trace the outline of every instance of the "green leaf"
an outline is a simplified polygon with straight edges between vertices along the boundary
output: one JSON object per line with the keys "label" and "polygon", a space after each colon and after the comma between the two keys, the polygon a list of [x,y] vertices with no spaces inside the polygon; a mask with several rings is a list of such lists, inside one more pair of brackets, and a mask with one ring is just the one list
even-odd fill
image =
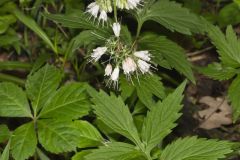
{"label": "green leaf", "polygon": [[81,47],[87,48],[85,47],[91,46],[95,47],[96,45],[100,45],[105,43],[105,39],[101,38],[105,36],[100,33],[96,31],[89,30],[85,30],[83,31],[71,40],[66,49],[65,53],[66,55],[64,56],[68,58],[66,59],[72,59],[74,55],[75,51]]}
{"label": "green leaf", "polygon": [[36,73],[33,74],[28,76],[26,84],[26,90],[28,95],[32,102],[32,106],[35,116],[39,110],[44,106],[49,98],[50,97],[54,94],[61,80],[61,75],[60,70],[59,70],[53,66],[47,64],[36,72]]}
{"label": "green leaf", "polygon": [[236,69],[235,69],[231,67],[227,67],[226,65],[226,67],[219,63],[211,63],[213,64],[209,64],[207,67],[201,68],[199,68],[199,71],[205,75],[212,78],[212,79],[217,80],[228,80],[232,78],[236,73],[237,72]]}
{"label": "green leaf", "polygon": [[85,158],[84,157],[90,153],[91,153],[90,150],[84,150],[82,151],[77,153],[73,156],[71,160],[85,160]]}
{"label": "green leaf", "polygon": [[162,36],[160,36],[153,34],[148,34],[144,36],[139,40],[139,41],[141,48],[144,49],[150,50],[154,58],[153,59],[154,62],[160,65],[162,61],[158,61],[158,57],[161,56],[159,57],[163,56],[167,61],[170,66],[174,68],[178,71],[183,74],[190,80],[193,82],[195,82],[190,62],[187,59],[184,49],[174,42]]}
{"label": "green leaf", "polygon": [[22,13],[22,12],[18,10],[14,10],[13,12],[16,17],[23,23],[33,31],[41,38],[42,38],[47,45],[49,45],[54,52],[57,53],[57,50],[54,45],[46,34],[41,28],[32,18],[28,17]]}
{"label": "green leaf", "polygon": [[161,78],[155,75],[145,75],[139,78],[139,82],[135,81],[136,85],[137,94],[141,102],[149,108],[151,108],[155,103],[153,99],[154,96],[159,97],[157,98],[163,99],[165,96],[165,90],[163,85],[161,81],[160,82]]}
{"label": "green leaf", "polygon": [[137,160],[146,160],[142,157],[142,153],[138,150],[137,150],[135,146],[129,144],[118,142],[113,142],[115,143],[110,143],[106,146],[103,146],[98,149],[93,150],[92,153],[88,154],[85,158],[87,160],[133,160],[137,158],[139,159]]}
{"label": "green leaf", "polygon": [[196,33],[200,32],[204,32],[203,31],[202,23],[199,17],[194,14],[189,12],[188,8],[183,8],[180,4],[173,1],[165,0],[157,1],[153,4],[153,0],[150,1],[145,3],[143,8],[138,10],[136,15],[136,17],[139,23],[142,24],[146,21],[151,20],[156,22],[162,25],[168,29],[172,31],[176,31],[184,34],[191,35],[192,32]]}
{"label": "green leaf", "polygon": [[101,120],[102,121],[116,132],[128,138],[132,141],[137,144],[140,142],[140,139],[136,128],[134,124],[133,119],[129,110],[122,100],[121,97],[116,97],[116,96],[112,94],[111,96],[107,95],[104,91],[100,91],[98,94],[95,90],[92,94],[93,100],[92,100],[95,105],[93,107],[97,115]]}
{"label": "green leaf", "polygon": [[11,140],[9,140],[7,144],[7,145],[3,151],[2,155],[0,155],[0,160],[9,160],[9,156],[10,148]]}
{"label": "green leaf", "polygon": [[202,139],[198,139],[195,137],[188,137],[183,139],[179,139],[166,147],[163,151],[160,157],[160,160],[212,160],[225,159],[227,154],[232,152],[231,147],[231,143],[224,141],[210,140]]}
{"label": "green leaf", "polygon": [[49,119],[51,120],[39,120],[38,123],[38,135],[39,141],[44,148],[48,151],[54,153],[58,153],[72,151],[76,149],[80,136],[78,131],[74,125],[72,121],[57,121],[53,120]]}
{"label": "green leaf", "polygon": [[87,99],[87,96],[86,91],[84,87],[81,83],[70,83],[60,88],[45,105],[40,113],[39,117],[43,118],[47,118],[66,119],[77,119],[82,117],[83,116],[87,115],[90,109],[90,103]]}
{"label": "green leaf", "polygon": [[180,85],[174,92],[170,94],[161,102],[160,101],[154,106],[151,109],[148,113],[146,118],[144,124],[142,131],[142,138],[144,142],[146,145],[146,151],[149,152],[167,136],[172,130],[176,125],[175,121],[182,115],[179,112],[182,108],[181,102],[183,98],[182,94],[184,90],[186,85],[186,81]]}
{"label": "green leaf", "polygon": [[0,105],[0,116],[5,117],[32,117],[31,111],[29,107],[28,101],[25,93],[21,88],[16,85],[12,83],[4,82],[5,83],[0,83],[0,100],[1,98]]}
{"label": "green leaf", "polygon": [[85,121],[75,121],[74,124],[77,129],[78,129],[80,137],[78,141],[78,148],[82,148],[95,147],[101,145],[104,141],[103,137],[101,135],[97,129],[92,125],[89,122]]}
{"label": "green leaf", "polygon": [[210,38],[212,42],[216,47],[219,54],[220,54],[220,58],[223,64],[224,65],[235,68],[240,66],[240,53],[239,55],[240,50],[240,46],[239,41],[231,26],[228,26],[226,33],[226,37],[219,28],[209,24],[207,28],[208,28],[208,35]]}
{"label": "green leaf", "polygon": [[11,142],[11,152],[15,160],[23,160],[27,159],[35,153],[35,150],[37,146],[37,139],[33,122],[31,122],[18,127],[13,133],[13,134]]}
{"label": "green leaf", "polygon": [[74,13],[70,14],[43,14],[45,17],[51,20],[61,24],[61,25],[65,27],[78,29],[95,30],[100,31],[100,32],[108,34],[112,32],[110,32],[110,27],[102,26],[99,25],[90,20],[89,21],[89,16],[87,16],[84,12],[80,11],[75,11]]}
{"label": "green leaf", "polygon": [[224,5],[222,9],[221,9],[217,15],[218,15],[218,18],[217,19],[219,24],[221,28],[226,27],[228,25],[235,25],[239,23],[240,22],[240,18],[239,16],[240,12],[239,5],[235,3],[231,3]]}
{"label": "green leaf", "polygon": [[240,87],[240,75],[238,75],[233,81],[229,88],[228,93],[229,99],[230,99],[233,110],[233,119],[236,123],[237,118],[238,119],[240,115],[240,91],[239,93]]}
{"label": "green leaf", "polygon": [[5,125],[0,125],[0,143],[1,143],[9,139],[11,135],[11,133],[7,126]]}

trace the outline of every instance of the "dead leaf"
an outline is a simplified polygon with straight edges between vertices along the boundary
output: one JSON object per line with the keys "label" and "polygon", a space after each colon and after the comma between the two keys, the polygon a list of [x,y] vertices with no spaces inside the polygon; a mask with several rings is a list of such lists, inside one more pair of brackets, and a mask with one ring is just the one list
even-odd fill
{"label": "dead leaf", "polygon": [[212,129],[221,127],[223,125],[229,125],[233,123],[231,115],[232,115],[232,110],[226,99],[220,98],[214,98],[209,96],[205,96],[200,99],[199,102],[208,106],[209,106],[209,108],[202,110],[197,113],[198,114],[193,116],[198,119],[200,122],[199,128],[208,129]]}

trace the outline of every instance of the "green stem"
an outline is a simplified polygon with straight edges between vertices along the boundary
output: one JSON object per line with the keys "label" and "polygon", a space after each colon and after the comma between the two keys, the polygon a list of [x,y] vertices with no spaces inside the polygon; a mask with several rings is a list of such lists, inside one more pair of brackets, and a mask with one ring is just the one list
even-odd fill
{"label": "green stem", "polygon": [[15,70],[22,69],[30,71],[32,67],[32,64],[23,62],[15,61],[7,61],[3,62],[0,62],[0,70]]}
{"label": "green stem", "polygon": [[114,14],[115,22],[117,22],[117,9],[116,0],[114,0]]}
{"label": "green stem", "polygon": [[6,81],[15,83],[23,87],[24,87],[25,83],[25,81],[24,80],[17,77],[2,73],[0,73],[0,81]]}
{"label": "green stem", "polygon": [[138,23],[138,24],[136,36],[136,38],[137,40],[139,36],[142,28],[143,23],[141,22]]}

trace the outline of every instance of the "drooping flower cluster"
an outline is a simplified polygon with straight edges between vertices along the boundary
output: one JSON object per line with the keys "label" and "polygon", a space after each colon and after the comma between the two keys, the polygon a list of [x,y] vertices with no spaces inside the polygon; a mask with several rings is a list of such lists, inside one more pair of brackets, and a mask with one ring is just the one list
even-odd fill
{"label": "drooping flower cluster", "polygon": [[[111,13],[113,11],[114,3],[115,0],[114,1],[110,0],[97,0],[94,2],[90,3],[87,7],[87,8],[86,12],[88,13],[95,18],[97,18],[100,20],[98,21],[106,22],[108,18],[107,15],[107,13]],[[128,10],[137,8],[138,4],[139,6],[141,2],[141,0],[116,0],[116,7],[120,9],[126,9]]]}
{"label": "drooping flower cluster", "polygon": [[109,78],[110,82],[114,84],[114,87],[118,85],[119,76],[121,69],[128,79],[131,79],[131,76],[141,74],[151,73],[150,68],[151,70],[151,55],[148,50],[140,51],[136,51],[130,47],[121,43],[119,36],[120,36],[121,29],[121,25],[117,22],[112,25],[112,28],[115,36],[107,40],[105,46],[103,47],[99,47],[93,50],[91,54],[91,61],[97,62],[104,54],[109,56],[110,57],[108,61],[107,60],[108,63],[105,68],[105,76]]}

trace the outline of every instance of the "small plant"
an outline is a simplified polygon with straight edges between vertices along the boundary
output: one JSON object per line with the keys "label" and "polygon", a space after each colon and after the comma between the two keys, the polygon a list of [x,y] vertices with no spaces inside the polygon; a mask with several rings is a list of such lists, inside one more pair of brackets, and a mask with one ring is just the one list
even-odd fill
{"label": "small plant", "polygon": [[240,100],[239,98],[240,94],[239,89],[240,91],[240,78],[239,74],[240,60],[240,46],[239,41],[232,27],[233,26],[228,26],[226,30],[226,36],[224,35],[220,29],[216,26],[208,25],[208,29],[209,27],[208,34],[213,44],[215,45],[220,56],[220,63],[215,62],[215,63],[209,65],[208,67],[200,69],[202,73],[216,80],[222,80],[220,81],[226,80],[233,79],[228,91],[228,97],[231,102],[233,109],[233,117],[234,121],[237,121],[240,115]]}

